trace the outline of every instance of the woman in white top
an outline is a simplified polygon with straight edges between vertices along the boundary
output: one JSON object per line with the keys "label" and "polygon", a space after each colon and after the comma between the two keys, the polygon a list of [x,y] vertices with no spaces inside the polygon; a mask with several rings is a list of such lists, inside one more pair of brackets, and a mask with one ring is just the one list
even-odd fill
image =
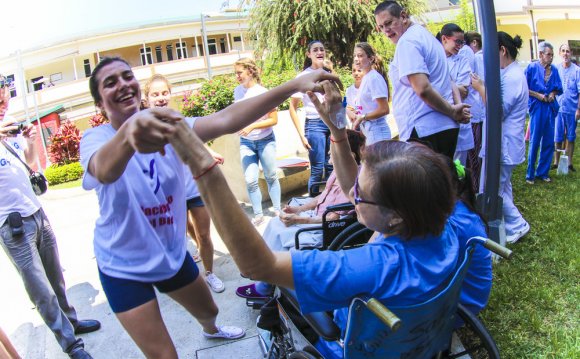
{"label": "woman in white top", "polygon": [[377,55],[371,45],[365,42],[355,44],[353,63],[360,67],[363,73],[363,78],[360,85],[355,102],[361,109],[361,113],[356,116],[353,125],[354,130],[359,127],[366,138],[367,146],[383,140],[387,140],[391,139],[391,134],[390,129],[386,121],[386,116],[389,112],[389,94],[386,71],[385,71],[381,57]]}
{"label": "woman in white top", "polygon": [[[454,103],[461,103],[465,101],[468,95],[471,80],[470,75],[472,70],[467,58],[458,54],[465,43],[463,30],[457,25],[453,23],[448,23],[443,26],[441,30],[437,35],[438,40],[442,43],[445,52],[451,80],[458,91],[458,95],[454,96]],[[471,123],[461,123],[459,126],[459,133],[455,150],[454,159],[458,159],[464,167],[467,162],[468,151],[474,148],[474,144],[473,135],[471,127]]]}
{"label": "woman in white top", "polygon": [[[321,119],[315,107],[310,99],[305,93],[300,92],[293,95],[290,100],[289,112],[295,127],[305,148],[308,150],[311,172],[308,184],[309,192],[315,183],[328,178],[333,169],[332,165],[329,162],[330,138],[330,131],[326,125]],[[330,70],[324,67],[325,55],[325,48],[321,41],[315,40],[310,42],[307,46],[306,58],[304,63],[303,70],[297,77],[303,76],[319,69]],[[300,101],[302,101],[306,119],[305,118],[304,133],[302,131],[297,111]],[[324,101],[323,97],[320,93],[315,93],[320,102]]]}
{"label": "woman in white top", "polygon": [[[270,196],[276,215],[280,213],[281,192],[280,185],[276,172],[276,144],[275,137],[272,127],[278,123],[277,111],[274,109],[237,133],[241,136],[240,145],[241,160],[249,197],[252,205],[254,216],[252,222],[256,225],[263,223],[262,195],[258,185],[259,175],[259,163],[261,163]],[[238,102],[264,93],[269,91],[261,85],[260,71],[255,62],[249,58],[242,58],[234,63],[236,78],[240,84],[234,90],[234,101]]]}
{"label": "woman in white top", "polygon": [[[195,181],[189,172],[189,168],[186,167],[186,195],[187,217],[187,232],[196,244],[198,253],[193,255],[194,262],[202,261],[205,271],[205,279],[210,288],[217,293],[223,292],[225,289],[223,282],[213,272],[213,264],[214,248],[212,240],[210,227],[211,221],[209,214],[203,202]],[[146,108],[157,107],[168,107],[171,99],[171,87],[169,81],[162,74],[154,74],[147,82],[144,87],[144,91],[145,99],[144,103]],[[217,153],[209,149],[213,157],[218,160],[223,164],[224,158]]]}
{"label": "woman in white top", "polygon": [[356,116],[361,114],[361,107],[357,103],[358,90],[360,87],[362,81],[363,75],[362,69],[358,65],[353,63],[351,72],[354,80],[354,83],[346,89],[345,93],[347,104],[346,113],[351,122],[356,121]]}
{"label": "woman in white top", "polygon": [[[180,113],[167,108],[155,108],[139,111],[142,90],[128,63],[119,58],[104,58],[95,68],[89,81],[90,92],[97,106],[106,113],[110,123],[86,131],[81,142],[81,163],[84,169],[83,188],[96,190],[99,199],[100,215],[96,223],[94,235],[95,254],[103,289],[116,316],[147,358],[177,358],[177,353],[161,316],[154,288],[166,293],[194,316],[203,328],[204,336],[211,338],[236,338],[245,335],[241,328],[216,326],[217,307],[206,284],[186,250],[185,229],[186,208],[185,201],[185,168],[167,139],[176,133],[175,122],[185,121],[205,142],[227,133],[235,133],[278,105],[295,92],[321,91],[323,80],[339,81],[337,76],[321,71],[290,81],[259,96],[234,104],[214,114],[196,119],[184,119]],[[216,159],[206,171],[193,174],[198,179],[219,163]]]}
{"label": "woman in white top", "polygon": [[[500,31],[498,35],[501,76],[501,89],[503,110],[499,194],[503,200],[503,206],[502,211],[504,216],[507,239],[508,243],[514,243],[530,231],[530,227],[513,202],[513,196],[511,178],[514,168],[525,161],[525,150],[524,129],[529,95],[527,81],[523,71],[516,60],[518,54],[518,50],[522,45],[522,39],[518,36],[512,37],[507,33]],[[480,94],[484,102],[486,101],[485,87],[481,78],[473,73],[472,78],[472,85]],[[481,154],[483,161],[481,174],[480,191],[484,192],[486,163],[485,152],[485,128],[484,130]]]}

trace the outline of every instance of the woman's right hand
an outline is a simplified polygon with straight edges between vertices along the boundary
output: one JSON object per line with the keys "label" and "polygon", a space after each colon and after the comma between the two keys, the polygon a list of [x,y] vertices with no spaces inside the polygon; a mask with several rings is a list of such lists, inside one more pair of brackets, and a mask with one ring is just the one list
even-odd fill
{"label": "woman's right hand", "polygon": [[315,106],[321,118],[328,127],[333,135],[338,135],[347,131],[344,129],[338,129],[330,119],[334,118],[340,110],[342,106],[342,96],[337,84],[328,81],[324,81],[320,83],[325,100],[322,104],[311,90],[307,94]]}
{"label": "woman's right hand", "polygon": [[[325,82],[331,82],[335,84],[341,89],[345,88],[337,75],[326,72],[325,70],[320,69],[311,72],[311,73],[298,77],[291,81],[295,81],[297,86],[297,92],[307,93],[308,92],[314,92],[325,93],[324,87],[322,84]],[[342,102],[342,96],[341,99]]]}
{"label": "woman's right hand", "polygon": [[173,134],[176,130],[174,123],[183,120],[183,115],[176,111],[166,108],[153,108],[141,111],[133,115],[127,122],[127,127],[126,132],[128,142],[135,151],[143,153],[149,153],[160,152],[164,155],[164,147],[168,142],[167,137]]}
{"label": "woman's right hand", "polygon": [[296,214],[301,212],[300,207],[298,206],[293,206],[287,205],[281,210],[285,213],[292,214]]}
{"label": "woman's right hand", "polygon": [[310,150],[312,150],[312,148],[307,139],[303,134],[301,137],[301,141],[305,149]]}

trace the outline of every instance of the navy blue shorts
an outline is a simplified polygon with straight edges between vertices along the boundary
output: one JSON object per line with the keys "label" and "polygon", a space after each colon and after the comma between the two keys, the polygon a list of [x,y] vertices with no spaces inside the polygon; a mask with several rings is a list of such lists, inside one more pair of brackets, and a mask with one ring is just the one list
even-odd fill
{"label": "navy blue shorts", "polygon": [[142,282],[133,280],[116,278],[106,275],[99,269],[100,280],[110,306],[114,313],[121,313],[137,307],[150,301],[156,298],[154,287],[163,293],[171,292],[180,289],[193,282],[199,276],[199,270],[189,253],[187,253],[182,266],[174,276],[165,280],[154,282]]}
{"label": "navy blue shorts", "polygon": [[192,208],[204,207],[205,206],[203,201],[202,200],[201,196],[197,196],[186,201],[186,205],[188,210]]}

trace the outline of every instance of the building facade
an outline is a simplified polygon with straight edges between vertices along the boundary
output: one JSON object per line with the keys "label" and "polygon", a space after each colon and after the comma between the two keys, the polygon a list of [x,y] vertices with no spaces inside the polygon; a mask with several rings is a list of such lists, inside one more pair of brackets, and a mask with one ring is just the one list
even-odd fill
{"label": "building facade", "polygon": [[83,122],[95,113],[96,109],[90,96],[88,82],[91,72],[101,57],[121,56],[132,66],[138,80],[144,82],[152,75],[157,73],[165,75],[174,86],[174,96],[193,89],[200,80],[209,76],[233,71],[233,63],[241,57],[252,56],[252,42],[249,38],[247,12],[222,13],[195,19],[180,19],[165,23],[141,24],[132,27],[113,29],[17,53],[0,60],[0,72],[13,80],[10,114],[19,119],[35,118],[36,114],[52,107],[62,105],[65,110],[62,116],[70,120]]}

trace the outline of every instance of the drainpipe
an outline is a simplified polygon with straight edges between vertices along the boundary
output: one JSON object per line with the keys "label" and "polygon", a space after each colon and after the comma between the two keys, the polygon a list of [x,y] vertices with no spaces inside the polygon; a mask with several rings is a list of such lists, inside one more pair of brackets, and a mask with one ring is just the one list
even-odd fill
{"label": "drainpipe", "polygon": [[211,68],[209,51],[205,23],[205,16],[202,12],[201,17],[202,34],[204,49],[204,53],[206,61],[207,70],[208,74],[208,79],[211,80],[212,78],[212,72]]}
{"label": "drainpipe", "polygon": [[537,47],[538,43],[538,34],[536,25],[534,17],[533,10],[530,9],[529,11],[531,19],[532,27],[532,60],[537,58],[538,51]]}
{"label": "drainpipe", "polygon": [[477,202],[478,208],[488,221],[489,231],[489,237],[497,243],[505,244],[505,227],[502,222],[502,198],[498,195],[499,185],[501,147],[501,121],[503,114],[500,81],[499,50],[496,19],[493,1],[483,0],[477,0],[480,20],[481,20],[482,36],[484,41],[483,48],[485,72],[486,95],[487,99],[485,128],[486,132],[486,150],[485,157],[486,161],[485,186],[485,191],[477,196]]}

